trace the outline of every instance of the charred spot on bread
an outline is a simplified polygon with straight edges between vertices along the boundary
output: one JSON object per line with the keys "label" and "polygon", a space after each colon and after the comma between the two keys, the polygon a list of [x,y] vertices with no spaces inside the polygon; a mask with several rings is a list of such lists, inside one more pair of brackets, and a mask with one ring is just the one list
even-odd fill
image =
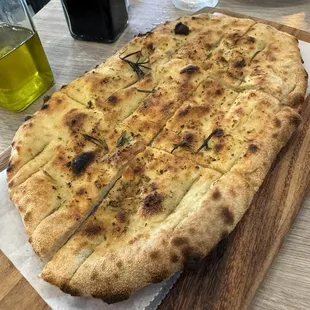
{"label": "charred spot on bread", "polygon": [[127,213],[124,211],[120,211],[116,214],[115,218],[121,223],[125,223],[127,220]]}
{"label": "charred spot on bread", "polygon": [[123,267],[123,263],[120,259],[116,264],[116,267],[120,268],[119,269]]}
{"label": "charred spot on bread", "polygon": [[251,143],[248,148],[249,152],[254,153],[256,153],[258,150],[259,149],[257,145],[252,143]]}
{"label": "charred spot on bread", "polygon": [[84,231],[87,236],[90,237],[96,236],[102,233],[103,229],[101,226],[95,224],[93,225],[88,225]]}
{"label": "charred spot on bread", "polygon": [[90,277],[91,280],[95,280],[98,279],[99,275],[97,271],[95,271],[95,270],[91,272]]}
{"label": "charred spot on bread", "polygon": [[[117,294],[109,296],[106,296],[102,297],[103,300],[107,303],[110,304],[123,301],[128,299],[130,296],[131,295],[125,293],[123,294]],[[97,297],[93,295],[91,295],[94,297]],[[99,297],[101,298],[101,294],[100,295]]]}
{"label": "charred spot on bread", "polygon": [[185,116],[188,114],[191,107],[192,106],[188,105],[183,109],[182,109],[178,112],[178,116],[182,116],[180,117]]}
{"label": "charred spot on bread", "polygon": [[297,114],[292,114],[289,119],[291,124],[295,126],[293,127],[297,127],[296,128],[300,125],[301,121],[301,117]]}
{"label": "charred spot on bread", "polygon": [[212,195],[212,199],[215,200],[219,200],[221,197],[222,196],[221,193],[217,187],[213,192]]}
{"label": "charred spot on bread", "polygon": [[88,166],[92,163],[95,157],[95,153],[93,152],[85,152],[75,157],[72,162],[72,170],[75,174],[79,175],[83,173]]}
{"label": "charred spot on bread", "polygon": [[[298,106],[302,104],[304,101],[305,100],[303,95],[302,94],[298,94],[294,96],[292,102],[292,106],[295,107],[293,106]],[[306,79],[308,78],[307,76]]]}
{"label": "charred spot on bread", "polygon": [[109,103],[113,104],[117,103],[118,99],[116,95],[110,95],[107,100],[108,100]]}
{"label": "charred spot on bread", "polygon": [[159,212],[161,209],[162,208],[163,196],[161,195],[156,191],[154,193],[147,195],[144,199],[143,204],[143,208],[142,212],[144,216],[148,216],[153,215]]}
{"label": "charred spot on bread", "polygon": [[170,261],[173,263],[177,263],[179,260],[179,256],[175,253],[171,253],[170,256]]}
{"label": "charred spot on bread", "polygon": [[28,211],[28,213],[27,211],[23,219],[25,223],[26,222],[30,222],[32,218],[32,212]]}
{"label": "charred spot on bread", "polygon": [[159,259],[160,255],[160,251],[156,250],[152,250],[154,251],[151,251],[149,255],[151,260],[155,260]]}
{"label": "charred spot on bread", "polygon": [[74,109],[69,112],[71,113],[67,113],[64,118],[64,124],[73,131],[77,129],[84,123],[88,116],[84,113],[83,112],[79,112],[75,109]]}
{"label": "charred spot on bread", "polygon": [[151,276],[150,282],[153,283],[159,283],[166,279],[170,274],[168,270],[164,269],[163,270],[159,272],[155,275]]}
{"label": "charred spot on bread", "polygon": [[281,128],[281,126],[282,124],[280,119],[279,118],[275,118],[274,120],[274,124],[276,128]]}
{"label": "charred spot on bread", "polygon": [[80,296],[81,294],[79,290],[71,287],[69,284],[65,284],[60,287],[60,288],[63,292],[71,295],[72,296]]}
{"label": "charred spot on bread", "polygon": [[33,116],[29,115],[27,115],[24,119],[25,122],[31,119],[32,119]]}
{"label": "charred spot on bread", "polygon": [[241,68],[246,66],[246,63],[244,58],[237,60],[233,63],[234,68]]}
{"label": "charred spot on bread", "polygon": [[240,38],[240,34],[237,32],[233,32],[229,34],[228,37],[231,41],[232,40],[233,43],[236,43]]}
{"label": "charred spot on bread", "polygon": [[151,42],[150,41],[147,45],[147,49],[148,49],[152,51],[156,50],[155,49],[155,47],[153,43]]}
{"label": "charred spot on bread", "polygon": [[225,223],[229,225],[232,225],[234,222],[234,215],[232,211],[231,211],[229,207],[225,206],[223,207],[222,208],[222,215]]}
{"label": "charred spot on bread", "polygon": [[191,32],[190,31],[189,27],[181,22],[180,22],[176,24],[174,29],[174,33],[178,35],[187,35]]}
{"label": "charred spot on bread", "polygon": [[186,244],[188,244],[189,241],[188,240],[186,237],[174,237],[171,242],[172,242],[173,245],[177,247],[180,247]]}
{"label": "charred spot on bread", "polygon": [[152,34],[154,32],[152,31],[148,31],[144,33],[139,33],[135,36],[138,37],[146,37]]}
{"label": "charred spot on bread", "polygon": [[76,193],[76,194],[80,196],[81,195],[87,194],[87,190],[84,188],[82,187],[78,189]]}
{"label": "charred spot on bread", "polygon": [[14,180],[12,180],[8,183],[8,187],[11,188],[14,186]]}
{"label": "charred spot on bread", "polygon": [[214,150],[217,154],[218,153],[224,148],[223,144],[217,143],[216,145],[215,143]]}
{"label": "charred spot on bread", "polygon": [[193,133],[189,132],[186,132],[184,135],[184,141],[185,141],[190,144],[191,143],[193,142],[194,138],[194,137]]}
{"label": "charred spot on bread", "polygon": [[217,88],[215,92],[216,95],[219,96],[223,95],[224,91],[222,87],[218,88]]}

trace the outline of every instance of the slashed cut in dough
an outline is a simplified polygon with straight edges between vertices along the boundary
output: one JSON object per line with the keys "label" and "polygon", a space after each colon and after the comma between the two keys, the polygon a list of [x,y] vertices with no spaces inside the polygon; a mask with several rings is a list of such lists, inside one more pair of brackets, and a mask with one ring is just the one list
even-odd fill
{"label": "slashed cut in dough", "polygon": [[14,137],[8,173],[8,184],[11,198],[21,214],[30,243],[38,256],[48,261],[40,276],[69,294],[98,297],[108,302],[116,302],[128,298],[132,293],[148,284],[162,281],[178,270],[195,265],[222,239],[232,231],[246,211],[279,152],[299,125],[301,119],[298,112],[303,101],[307,85],[307,74],[303,67],[296,39],[269,26],[247,19],[239,19],[221,15],[201,14],[167,22],[144,34],[140,34],[112,56],[55,93],[43,104],[42,108],[21,126]]}
{"label": "slashed cut in dough", "polygon": [[[96,251],[108,251],[123,244],[133,244],[140,238],[147,238],[160,223],[173,213],[183,197],[200,176],[208,170],[193,163],[174,156],[166,152],[150,148],[148,148],[134,159],[100,205],[95,213],[88,218],[76,233],[56,255],[43,271],[42,277],[49,279],[62,288],[69,290],[70,279],[82,264]],[[210,173],[214,179],[221,175],[216,172]],[[62,270],[59,277],[59,267]]]}

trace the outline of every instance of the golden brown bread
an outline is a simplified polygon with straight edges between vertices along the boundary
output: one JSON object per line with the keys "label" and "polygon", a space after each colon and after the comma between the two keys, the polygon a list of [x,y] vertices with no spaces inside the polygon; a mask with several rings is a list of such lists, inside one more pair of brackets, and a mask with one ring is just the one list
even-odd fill
{"label": "golden brown bread", "polygon": [[[214,245],[231,231],[239,220],[252,199],[252,188],[240,177],[230,173],[220,177],[219,173],[206,169],[183,198],[173,213],[167,216],[160,226],[148,228],[140,227],[124,239],[120,239],[121,246],[115,241],[109,246],[104,241],[98,246],[73,275],[70,281],[59,283],[62,272],[56,272],[62,259],[58,260],[57,256],[43,270],[42,277],[53,283],[57,283],[63,290],[74,295],[86,294],[96,297],[101,297],[110,302],[128,298],[132,292],[142,286],[152,283],[160,282],[172,273],[186,266],[192,266],[198,263]],[[74,259],[82,257],[75,250]],[[67,249],[63,248],[59,253],[65,255]],[[231,198],[231,192],[235,193],[233,202]],[[67,268],[60,269],[66,274]]]}
{"label": "golden brown bread", "polygon": [[113,56],[55,93],[32,118],[20,127],[13,141],[13,150],[8,171],[8,179],[11,197],[21,214],[33,248],[39,257],[51,259],[42,272],[42,278],[73,295],[95,296],[111,303],[127,298],[131,293],[147,284],[161,281],[176,271],[196,263],[233,229],[245,212],[278,153],[300,123],[299,109],[307,86],[307,77],[302,64],[296,38],[249,19],[240,19],[224,16],[202,14],[166,23],[143,35],[139,35]]}
{"label": "golden brown bread", "polygon": [[[133,244],[138,236],[144,236],[153,234],[153,230],[157,228],[158,223],[165,221],[175,210],[182,198],[195,182],[206,170],[195,164],[174,156],[168,153],[151,148],[147,148],[147,150],[139,154],[125,171],[95,212],[83,224],[71,239],[61,249],[43,271],[42,276],[57,285],[68,290],[70,279],[82,264],[96,249],[99,245],[103,252],[118,246],[122,247],[126,244]],[[220,176],[219,173],[207,170],[211,179]]]}

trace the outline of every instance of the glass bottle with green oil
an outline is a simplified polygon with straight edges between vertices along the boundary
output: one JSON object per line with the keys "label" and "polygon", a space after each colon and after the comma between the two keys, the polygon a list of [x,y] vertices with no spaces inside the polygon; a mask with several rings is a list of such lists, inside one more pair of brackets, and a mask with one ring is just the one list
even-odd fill
{"label": "glass bottle with green oil", "polygon": [[[53,83],[53,75],[38,35],[34,28],[29,15],[22,0],[17,0],[20,1],[22,11],[19,12],[19,18],[23,21],[15,24],[13,17],[12,11],[9,17],[4,15],[3,12],[8,12],[8,8],[1,11],[1,3],[0,6],[0,106],[11,111],[20,111],[24,109],[28,106],[47,90]],[[23,12],[26,19],[23,20]],[[8,4],[12,0],[8,0]],[[16,11],[16,4],[14,8]]]}

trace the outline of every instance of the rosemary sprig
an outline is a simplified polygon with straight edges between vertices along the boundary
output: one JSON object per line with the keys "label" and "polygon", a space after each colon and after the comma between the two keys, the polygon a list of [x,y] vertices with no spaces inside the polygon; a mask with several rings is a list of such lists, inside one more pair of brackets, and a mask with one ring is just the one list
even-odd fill
{"label": "rosemary sprig", "polygon": [[173,153],[177,148],[182,147],[188,147],[189,145],[189,143],[187,141],[183,140],[179,142],[180,143],[173,144],[173,148],[170,153]]}
{"label": "rosemary sprig", "polygon": [[148,93],[152,93],[155,91],[153,90],[147,90],[139,89],[135,89],[139,92]]}
{"label": "rosemary sprig", "polygon": [[[151,68],[147,66],[144,65],[149,62],[148,58],[146,61],[141,61],[140,63],[140,59],[142,55],[141,50],[139,50],[128,54],[127,55],[122,57],[123,56],[119,55],[119,58],[128,64],[133,70],[137,75],[139,80],[145,75],[142,69],[140,68],[151,70]],[[132,55],[137,55],[138,57],[138,58],[136,62],[134,62],[128,59],[130,56],[134,56]]]}
{"label": "rosemary sprig", "polygon": [[204,139],[202,144],[198,149],[196,152],[197,153],[201,151],[205,146],[206,149],[210,148],[208,146],[208,144],[210,140],[213,136],[218,137],[220,137],[224,135],[224,133],[223,129],[219,128],[218,128],[214,130],[213,130],[210,135],[206,138]]}
{"label": "rosemary sprig", "polygon": [[98,146],[103,148],[107,153],[109,150],[108,146],[105,140],[103,139],[86,134],[82,134],[84,133],[80,134],[83,136],[85,140],[89,141],[94,144]]}
{"label": "rosemary sprig", "polygon": [[121,135],[120,136],[117,140],[116,145],[116,147],[119,147],[125,145],[127,142],[128,144],[128,138],[126,136],[126,131],[122,131]]}

